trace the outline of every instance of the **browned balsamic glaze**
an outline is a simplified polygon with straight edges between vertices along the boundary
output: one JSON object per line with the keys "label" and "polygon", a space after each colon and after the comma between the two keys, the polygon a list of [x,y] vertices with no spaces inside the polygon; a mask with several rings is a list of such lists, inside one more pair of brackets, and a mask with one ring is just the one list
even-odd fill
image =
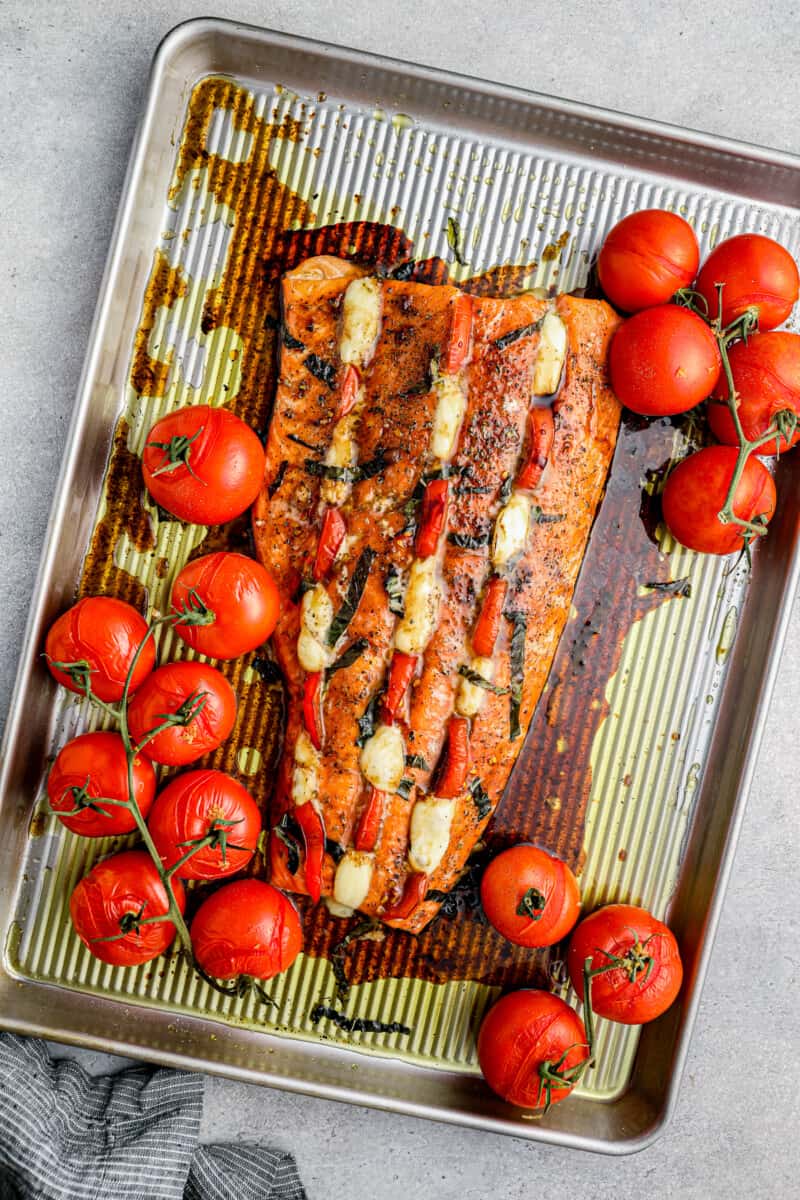
{"label": "browned balsamic glaze", "polygon": [[[580,867],[592,741],[605,714],[604,692],[631,623],[670,597],[658,590],[639,598],[636,585],[663,577],[663,567],[640,514],[642,479],[668,457],[673,432],[666,421],[643,427],[623,424],[605,499],[596,521],[574,597],[578,617],[569,623],[556,655],[549,682],[501,806],[487,834],[487,854],[520,840],[534,840]],[[298,138],[303,122],[270,123],[256,116],[248,94],[228,80],[209,79],[195,89],[181,146],[175,195],[194,166],[208,166],[210,190],[235,213],[226,271],[218,287],[207,297],[201,325],[206,332],[223,324],[242,338],[241,389],[229,406],[260,431],[268,422],[275,380],[275,345],[280,316],[279,281],[282,273],[313,254],[331,254],[363,261],[380,272],[429,283],[449,282],[448,264],[439,258],[414,261],[412,244],[400,228],[373,222],[352,222],[317,228],[292,229],[316,220],[307,202],[282,184],[269,164],[268,153],[273,138]],[[418,937],[387,930],[383,942],[359,941],[348,950],[348,972],[358,981],[400,975],[440,982],[466,978],[504,986],[541,981],[542,962],[536,953],[512,946],[494,932],[468,902],[455,917],[440,916]],[[239,774],[266,814],[282,728],[281,687],[257,669],[264,650],[221,666],[240,696],[237,723],[229,742],[200,762]],[[113,565],[113,546],[124,531],[141,550],[153,547],[151,522],[141,505],[140,463],[127,449],[125,427],[119,425],[108,470],[108,508],[93,537],[81,583],[81,593],[111,592],[141,606],[145,598],[140,583]],[[174,303],[185,283],[158,255],[147,290],[130,379],[141,396],[162,394],[168,367],[148,355],[147,345],[158,306]],[[205,151],[205,137],[213,107],[228,107],[237,126],[253,134],[253,149],[247,162],[229,162]],[[349,925],[302,901],[306,953],[329,957]],[[496,267],[461,284],[478,295],[515,293],[535,264]],[[250,552],[246,520],[210,530],[195,555],[227,548]],[[240,774],[240,752],[249,746],[261,753],[261,768],[253,775]],[[548,257],[557,258],[569,236],[562,233]],[[264,863],[259,853],[251,870],[263,873]]]}

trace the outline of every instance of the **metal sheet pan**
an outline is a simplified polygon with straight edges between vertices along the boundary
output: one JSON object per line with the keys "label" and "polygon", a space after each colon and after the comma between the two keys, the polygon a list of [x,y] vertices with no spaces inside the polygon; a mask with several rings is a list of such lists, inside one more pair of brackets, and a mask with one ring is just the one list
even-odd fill
{"label": "metal sheet pan", "polygon": [[[58,702],[37,659],[43,628],[72,598],[92,529],[105,504],[104,476],[113,429],[122,410],[142,425],[125,432],[132,450],[163,395],[132,410],[130,355],[157,248],[209,287],[227,254],[224,212],[207,212],[202,162],[183,164],[191,184],[168,199],[198,82],[223,75],[259,118],[293,131],[270,148],[269,168],[309,206],[306,224],[368,217],[401,225],[420,253],[448,256],[444,213],[459,213],[472,274],[502,264],[532,263],[525,282],[571,288],[584,282],[590,253],[619,214],[648,204],[681,209],[693,220],[705,249],[730,231],[762,229],[800,252],[799,162],[786,155],[228,23],[202,19],[173,30],[156,55],[146,109],[133,152],[52,517],[6,736],[0,802],[2,872],[0,915],[5,951],[0,981],[0,1023],[12,1028],[316,1094],[590,1149],[625,1153],[655,1137],[670,1111],[679,1079],[797,575],[798,484],[778,468],[779,513],[749,579],[742,570],[723,577],[722,565],[689,556],[660,536],[658,554],[666,575],[692,574],[692,610],[670,603],[640,617],[626,634],[603,697],[609,711],[592,738],[583,886],[589,901],[612,895],[642,900],[669,916],[681,940],[688,980],[681,1003],[640,1037],[608,1026],[603,1033],[602,1067],[584,1093],[537,1122],[512,1112],[490,1096],[474,1073],[474,1025],[493,991],[475,979],[440,985],[401,978],[362,985],[369,1015],[396,1016],[414,1009],[420,1036],[412,1046],[364,1038],[358,1050],[307,1023],[308,998],[326,987],[327,962],[311,958],[283,985],[281,1019],[268,1028],[251,1009],[218,1004],[175,971],[113,973],[88,964],[64,926],[63,897],[103,844],[81,853],[44,819],[41,786],[45,754],[86,719],[80,705]],[[163,304],[146,342],[154,362],[179,363],[183,399],[201,397],[206,369],[214,368],[215,385],[237,390],[236,343],[221,336],[210,346],[198,336],[199,307],[186,301],[173,313]],[[206,135],[210,152],[232,163],[248,158],[248,130],[221,111]],[[128,544],[114,549],[113,568],[154,585],[156,552]],[[194,535],[171,528],[162,547],[180,558]],[[682,435],[663,432],[669,453],[680,449]]]}

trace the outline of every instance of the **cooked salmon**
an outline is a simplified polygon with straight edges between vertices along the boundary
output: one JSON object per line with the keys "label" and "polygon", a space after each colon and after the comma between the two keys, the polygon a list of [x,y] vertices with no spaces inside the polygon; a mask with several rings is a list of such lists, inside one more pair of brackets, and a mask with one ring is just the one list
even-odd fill
{"label": "cooked salmon", "polygon": [[253,511],[257,553],[277,582],[283,606],[273,643],[287,685],[287,727],[271,817],[270,858],[273,880],[284,888],[324,898],[335,913],[358,910],[415,933],[435,915],[500,800],[552,664],[614,449],[621,410],[607,383],[606,357],[617,318],[605,303],[561,297],[549,302],[529,295],[500,299],[471,297],[455,288],[378,278],[338,259],[310,259],[282,279],[283,321],[279,379],[268,440],[265,485]]}

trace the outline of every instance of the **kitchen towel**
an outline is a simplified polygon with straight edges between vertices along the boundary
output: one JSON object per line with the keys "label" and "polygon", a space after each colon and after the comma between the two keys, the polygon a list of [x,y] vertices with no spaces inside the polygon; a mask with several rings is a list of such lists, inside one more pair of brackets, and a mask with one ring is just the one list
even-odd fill
{"label": "kitchen towel", "polygon": [[292,1157],[288,1153],[252,1145],[198,1145],[204,1082],[202,1075],[136,1065],[112,1075],[93,1077],[72,1060],[53,1061],[43,1041],[0,1033],[0,1200],[307,1200]]}

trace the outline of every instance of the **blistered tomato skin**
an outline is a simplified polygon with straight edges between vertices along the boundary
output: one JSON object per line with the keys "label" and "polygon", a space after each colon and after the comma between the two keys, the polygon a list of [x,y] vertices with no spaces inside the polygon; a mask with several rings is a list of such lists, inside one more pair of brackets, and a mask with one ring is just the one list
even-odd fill
{"label": "blistered tomato skin", "polygon": [[[85,597],[60,616],[49,630],[46,640],[45,657],[49,668],[55,679],[70,691],[82,694],[84,689],[65,671],[59,670],[53,663],[87,663],[92,693],[105,703],[114,703],[122,698],[127,675],[136,653],[148,630],[147,622],[131,605],[109,596]],[[152,670],[155,662],[155,648],[151,638],[142,650],[132,676],[130,689],[131,695]]]}
{"label": "blistered tomato skin", "polygon": [[[800,416],[800,335],[780,330],[750,336],[747,340],[735,343],[728,352],[733,379],[739,403],[738,414],[744,435],[750,442],[762,437],[774,423],[778,412],[788,412]],[[738,446],[738,438],[733,419],[727,406],[728,386],[725,376],[721,374],[708,407],[709,422],[716,437],[725,444]],[[762,455],[781,454],[800,440],[800,424],[788,442],[784,436],[768,441],[755,452]]]}
{"label": "blistered tomato skin", "polygon": [[664,1013],[676,999],[682,983],[683,969],[677,942],[671,930],[643,908],[625,904],[614,904],[598,909],[579,924],[570,942],[567,965],[572,984],[580,998],[584,997],[584,962],[591,957],[591,971],[608,966],[612,958],[624,960],[632,951],[638,954],[641,967],[633,972],[623,966],[606,971],[594,977],[591,982],[592,1009],[596,1015],[624,1024],[641,1024],[653,1020]]}
{"label": "blistered tomato skin", "polygon": [[191,561],[179,572],[172,590],[172,607],[175,612],[191,611],[200,601],[213,616],[211,623],[202,625],[178,624],[174,627],[185,642],[200,653],[222,660],[236,658],[262,645],[273,632],[279,613],[279,601],[277,589],[269,573],[255,560],[235,552],[218,552]]}
{"label": "blistered tomato skin", "polygon": [[197,524],[214,525],[229,521],[245,512],[255,500],[263,483],[265,458],[260,440],[252,429],[226,408],[196,405],[176,410],[159,420],[149,433],[142,460],[144,481],[153,499],[162,507],[181,520]]}
{"label": "blistered tomato skin", "polygon": [[195,957],[202,969],[215,978],[228,979],[240,975],[248,975],[258,979],[268,979],[290,967],[302,948],[302,933],[297,911],[287,897],[271,885],[255,879],[244,879],[223,886],[202,903],[193,920],[191,933]]}
{"label": "blistered tomato skin", "polygon": [[597,267],[600,284],[610,302],[627,313],[666,303],[680,289],[688,287],[695,278],[699,264],[699,249],[697,239],[691,226],[679,215],[659,210],[643,210],[626,216],[612,228],[600,252]]}
{"label": "blistered tomato skin", "polygon": [[[670,532],[683,545],[698,552],[722,555],[742,551],[745,545],[742,527],[734,522],[723,524],[718,516],[724,505],[738,458],[738,449],[726,446],[711,446],[691,455],[678,464],[668,477],[662,498],[663,515]],[[758,458],[751,456],[747,461],[735,494],[733,508],[737,516],[749,522],[760,516],[767,523],[775,511],[776,491],[772,477]]]}
{"label": "blistered tomato skin", "polygon": [[648,416],[672,415],[688,411],[710,395],[717,382],[721,367],[721,357],[715,337],[706,323],[694,313],[675,305],[664,305],[641,311],[623,323],[615,334],[610,346],[609,367],[612,387],[620,402],[635,413]]}
{"label": "blistered tomato skin", "polygon": [[759,234],[742,234],[720,243],[705,262],[697,278],[696,289],[707,303],[709,320],[717,319],[719,311],[719,293],[718,284],[722,284],[722,326],[727,326],[750,309],[757,311],[759,331],[771,330],[786,320],[798,298],[800,283],[797,264],[787,250],[774,240]]}
{"label": "blistered tomato skin", "polygon": [[556,1064],[564,1056],[559,1072],[570,1072],[589,1057],[585,1028],[577,1013],[559,997],[544,991],[532,989],[512,992],[504,996],[489,1010],[480,1028],[477,1045],[480,1068],[488,1085],[504,1100],[523,1108],[535,1109],[558,1103],[570,1094],[572,1087],[566,1080],[564,1086],[553,1086],[548,1096],[542,1075],[543,1064]]}
{"label": "blistered tomato skin", "polygon": [[[154,762],[172,766],[186,765],[220,746],[232,731],[236,716],[236,696],[227,679],[216,669],[206,664],[192,661],[166,664],[152,673],[132,701],[128,715],[129,728],[135,744],[141,744],[143,753]],[[186,704],[196,715],[186,724],[175,724],[148,738],[150,733],[164,724],[165,714],[175,713]]]}
{"label": "blistered tomato skin", "polygon": [[[76,886],[70,900],[70,915],[77,934],[94,956],[107,963],[124,966],[147,962],[164,952],[174,940],[176,929],[170,920],[142,924],[124,933],[120,922],[126,918],[132,922],[137,915],[150,918],[161,916],[169,910],[167,895],[157,870],[148,853],[142,850],[132,850],[117,854],[98,863]],[[180,912],[184,911],[185,895],[183,884],[173,877],[171,887]]]}
{"label": "blistered tomato skin", "polygon": [[520,844],[503,851],[488,864],[481,881],[481,900],[486,916],[497,931],[514,944],[531,947],[541,947],[553,945],[567,935],[577,921],[580,910],[580,891],[576,878],[565,862],[532,845]]}
{"label": "blistered tomato skin", "polygon": [[[92,807],[100,796],[126,802],[129,798],[127,758],[123,741],[119,733],[98,731],[81,735],[66,743],[59,753],[48,776],[47,788],[51,808],[68,829],[83,836],[100,837],[123,835],[136,829],[136,822],[131,812],[120,805],[102,804]],[[147,817],[155,797],[156,781],[153,765],[142,753],[134,758],[133,769],[134,798],[143,817]],[[85,796],[89,802],[80,808],[75,791]]]}
{"label": "blistered tomato skin", "polygon": [[234,778],[219,770],[201,769],[184,773],[171,780],[158,796],[148,819],[148,827],[165,869],[170,868],[197,842],[217,830],[224,834],[224,853],[221,842],[199,849],[176,872],[177,877],[187,879],[215,879],[234,874],[243,869],[253,857],[262,825],[260,812],[250,793]]}

